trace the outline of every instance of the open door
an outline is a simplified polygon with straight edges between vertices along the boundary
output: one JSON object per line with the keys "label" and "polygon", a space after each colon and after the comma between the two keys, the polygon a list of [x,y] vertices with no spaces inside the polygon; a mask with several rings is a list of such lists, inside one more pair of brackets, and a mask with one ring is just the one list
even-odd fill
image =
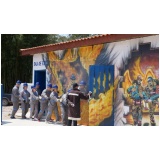
{"label": "open door", "polygon": [[42,92],[46,87],[46,70],[37,70],[36,72],[35,70],[34,77],[34,86],[36,83],[37,82],[41,83],[40,84],[40,88]]}

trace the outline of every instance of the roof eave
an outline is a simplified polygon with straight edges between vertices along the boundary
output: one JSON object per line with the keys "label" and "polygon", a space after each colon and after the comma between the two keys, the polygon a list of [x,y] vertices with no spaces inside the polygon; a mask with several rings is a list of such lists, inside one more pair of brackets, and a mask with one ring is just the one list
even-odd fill
{"label": "roof eave", "polygon": [[69,41],[61,43],[60,43],[49,45],[40,46],[26,49],[21,49],[20,51],[22,56],[31,55],[41,53],[45,53],[51,51],[62,50],[74,48],[88,46],[107,43],[113,42],[126,40],[131,39],[143,37],[154,35],[157,35],[155,34],[110,34],[112,35],[107,35],[95,36],[93,39],[92,37],[80,39],[79,40]]}

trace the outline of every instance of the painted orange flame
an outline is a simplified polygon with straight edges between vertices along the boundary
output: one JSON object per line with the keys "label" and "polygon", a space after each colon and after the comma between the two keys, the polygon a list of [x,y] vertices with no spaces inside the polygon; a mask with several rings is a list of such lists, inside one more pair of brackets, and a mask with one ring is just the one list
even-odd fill
{"label": "painted orange flame", "polygon": [[[64,57],[61,61],[58,57],[55,53],[56,52],[48,52],[49,62],[50,60],[50,65],[49,67],[51,71],[52,75],[52,81],[53,85],[55,83],[58,85],[60,93],[61,96],[63,93],[62,91],[63,87],[60,81],[60,78],[58,74],[59,71],[65,71],[65,77],[67,77],[66,84],[65,82],[65,87],[69,89],[70,85],[71,87],[71,82],[70,78],[73,73],[76,77],[76,82],[78,82],[82,80],[83,79],[82,74],[80,71],[79,75],[75,69],[76,68],[71,67],[70,63],[68,62],[73,62],[77,60],[78,56],[79,55],[82,65],[86,70],[88,73],[89,66],[94,64],[97,57],[100,53],[101,49],[103,48],[103,44],[98,45],[83,47],[78,48],[78,52],[74,52],[76,51],[70,49],[66,50],[66,52]],[[88,101],[81,101],[81,121],[78,122],[79,124],[84,125],[89,125],[89,108]],[[53,113],[52,118],[55,118],[54,114]],[[59,109],[59,114],[60,112],[60,107],[58,107]]]}
{"label": "painted orange flame", "polygon": [[113,107],[113,95],[114,87],[112,86],[110,86],[110,89],[105,93],[100,93],[99,95],[99,99],[95,100],[96,99],[92,99],[89,104],[89,124],[90,126],[99,125],[99,123],[103,121],[106,118],[110,117],[112,113]]}

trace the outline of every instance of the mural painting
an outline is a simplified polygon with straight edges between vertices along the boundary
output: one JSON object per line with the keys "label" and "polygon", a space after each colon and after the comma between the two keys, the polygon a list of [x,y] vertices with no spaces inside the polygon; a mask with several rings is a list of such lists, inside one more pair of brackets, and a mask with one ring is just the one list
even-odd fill
{"label": "mural painting", "polygon": [[[127,69],[124,74],[124,81],[122,85],[123,86],[126,97],[126,104],[130,106],[131,114],[132,114],[132,118],[129,122],[130,124],[137,125],[156,125],[155,118],[154,114],[158,114],[159,112],[159,71],[159,63],[158,58],[159,60],[159,53],[158,55],[159,50],[149,51],[150,50],[144,52],[142,51],[140,55],[133,56],[132,61],[128,64]],[[148,116],[149,121],[146,121],[145,118],[147,113],[149,113],[149,118]]]}
{"label": "mural painting", "polygon": [[[46,66],[47,70],[47,83],[49,82],[53,84],[57,84],[59,87],[59,95],[61,95],[71,88],[72,88],[72,84],[75,82],[79,83],[83,80],[86,84],[84,90],[85,93],[88,93],[89,89],[89,66],[91,65],[95,65],[95,62],[103,47],[102,43],[101,45],[90,46],[71,49],[60,51],[48,52],[44,58],[45,59],[43,60],[48,62]],[[108,100],[104,97],[108,97],[108,95],[112,95],[113,93],[113,83],[111,88],[108,87],[108,92],[99,93],[96,98],[92,97],[89,101],[83,100],[81,100],[81,121],[79,121],[80,126],[81,125],[100,125],[100,123],[102,123],[104,119],[110,117],[112,113],[113,107],[112,103],[113,99],[109,100],[108,103],[110,103],[109,106],[104,104]],[[110,107],[110,112],[106,114],[104,114],[107,108]],[[99,103],[100,105],[101,101],[103,101],[103,107],[99,109]],[[94,108],[98,109],[93,111],[93,101],[94,103]],[[97,84],[101,83],[98,79]],[[104,113],[99,111],[100,110],[104,110]],[[113,75],[112,74],[112,79],[114,79]],[[54,117],[54,113],[52,117],[53,119]],[[114,125],[113,121],[111,125]],[[60,111],[60,106],[59,108],[59,113]]]}
{"label": "mural painting", "polygon": [[[81,100],[81,121],[79,121],[79,125],[105,125],[103,126],[113,125],[117,126],[124,125],[159,125],[159,35],[140,38],[122,41],[83,47],[57,51],[48,52],[42,59],[48,63],[45,64],[47,71],[47,83],[57,84],[59,87],[59,94],[61,95],[71,88],[72,84],[75,82],[79,83],[83,80],[86,84],[83,89],[85,93],[92,89],[93,94],[89,101]],[[113,68],[106,74],[103,66],[113,66]],[[96,68],[92,77],[92,66]],[[107,80],[108,80],[107,85],[105,85]],[[93,76],[94,80],[91,80]],[[52,118],[54,118],[53,114]]]}
{"label": "mural painting", "polygon": [[[142,115],[142,121],[139,125],[159,125],[159,105],[158,107],[159,100],[158,98],[159,82],[159,37],[157,34],[157,36],[153,36],[134,39],[123,41],[104,44],[104,46],[96,60],[96,64],[101,65],[114,65],[115,70],[114,71],[115,78],[114,85],[114,92],[115,90],[114,99],[114,126],[133,125],[138,125],[139,122],[134,123],[134,112],[132,109],[134,110],[135,104],[133,107],[134,100],[128,92],[127,90],[133,85],[133,82],[137,80],[138,76],[142,77],[141,87],[137,87],[143,91],[143,97],[139,97],[144,105],[149,106],[153,105],[155,107],[149,107],[152,108],[147,110],[145,106],[143,110],[143,105],[140,103],[141,107],[136,106],[136,108],[141,108],[142,112],[141,117]],[[154,91],[150,91],[150,95],[149,93],[148,96],[144,96],[145,94],[147,95],[146,87],[147,87],[149,79],[153,79],[153,83],[156,89],[149,89]],[[152,98],[151,92],[154,96]],[[154,100],[150,100],[154,98]],[[137,113],[136,116],[137,118]]]}

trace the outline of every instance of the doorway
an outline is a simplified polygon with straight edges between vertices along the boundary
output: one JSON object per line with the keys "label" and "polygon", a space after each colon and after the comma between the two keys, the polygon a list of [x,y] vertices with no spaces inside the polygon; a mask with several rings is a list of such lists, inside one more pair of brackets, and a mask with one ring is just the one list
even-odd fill
{"label": "doorway", "polygon": [[37,71],[38,70],[34,71],[34,86],[36,83],[37,82],[41,83],[40,84],[40,88],[42,92],[46,87],[46,70],[39,70]]}

